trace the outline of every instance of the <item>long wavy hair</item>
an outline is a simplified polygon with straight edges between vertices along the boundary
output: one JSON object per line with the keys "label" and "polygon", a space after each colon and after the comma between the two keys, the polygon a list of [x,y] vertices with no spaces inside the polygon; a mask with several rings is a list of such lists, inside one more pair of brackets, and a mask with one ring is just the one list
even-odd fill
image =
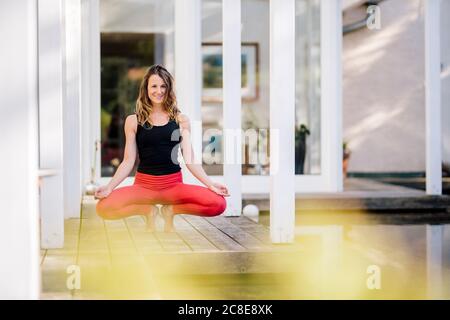
{"label": "long wavy hair", "polygon": [[163,101],[163,109],[169,114],[169,120],[175,120],[178,124],[178,115],[181,111],[178,109],[176,97],[174,90],[174,80],[171,74],[161,65],[157,64],[150,67],[146,72],[140,85],[139,94],[136,104],[135,112],[137,116],[138,123],[143,126],[147,121],[152,127],[153,125],[150,118],[150,113],[152,112],[153,108],[148,92],[148,82],[150,77],[156,74],[162,79],[166,86],[166,92]]}

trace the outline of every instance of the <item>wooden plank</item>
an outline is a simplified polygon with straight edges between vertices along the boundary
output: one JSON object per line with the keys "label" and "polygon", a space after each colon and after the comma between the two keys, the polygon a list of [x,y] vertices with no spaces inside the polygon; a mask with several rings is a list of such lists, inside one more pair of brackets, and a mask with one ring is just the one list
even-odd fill
{"label": "wooden plank", "polygon": [[[138,238],[139,246],[137,243],[138,250],[143,253],[152,253],[157,246],[157,241],[158,241],[162,250],[167,251],[191,252],[192,250],[183,239],[176,233],[167,233],[159,231],[164,229],[164,222],[160,216],[157,215],[155,224],[157,232],[149,232],[145,231],[145,221],[144,217],[139,217],[127,220],[134,226],[130,227],[133,237]],[[183,225],[179,225],[179,218],[175,217],[175,228],[183,230]],[[137,219],[141,219],[142,223],[141,225]],[[139,227],[140,231],[137,231]]]}
{"label": "wooden plank", "polygon": [[69,299],[73,296],[71,292],[67,287],[66,282],[68,277],[67,268],[71,265],[77,265],[78,247],[78,240],[80,224],[80,219],[67,219],[64,221],[65,227],[64,247],[61,249],[53,249],[45,250],[46,253],[42,260],[41,265],[42,289],[44,299],[56,298]]}
{"label": "wooden plank", "polygon": [[162,252],[163,250],[159,240],[155,236],[153,232],[147,232],[145,229],[145,222],[142,216],[134,216],[128,217],[125,221],[127,226],[130,231],[131,236],[136,246],[138,252],[142,255],[149,253]]}
{"label": "wooden plank", "polygon": [[80,219],[78,218],[71,218],[65,220],[65,234],[74,235],[78,235],[78,234],[80,230]]}
{"label": "wooden plank", "polygon": [[127,255],[118,255],[113,256],[110,280],[108,287],[108,297],[115,299],[161,299],[159,292],[159,286],[144,257],[145,256]]}
{"label": "wooden plank", "polygon": [[185,215],[184,219],[192,225],[200,233],[218,248],[222,251],[244,251],[246,250],[243,246],[227,235],[219,230],[211,224],[207,222],[204,218],[196,216]]}
{"label": "wooden plank", "polygon": [[271,242],[269,230],[267,227],[257,223],[244,216],[239,216],[241,217],[229,218],[228,217],[228,221],[237,226],[243,230],[259,240],[263,243],[267,245],[271,245]]}
{"label": "wooden plank", "polygon": [[109,252],[84,251],[79,253],[77,264],[79,266],[81,275],[81,288],[73,292],[75,297],[79,295],[89,296],[93,298],[105,296],[108,291],[108,285],[111,279],[110,275],[111,265],[111,260]]}
{"label": "wooden plank", "polygon": [[94,218],[101,219],[96,213],[96,206],[99,200],[95,200],[92,196],[84,196],[83,199],[81,213],[82,211],[82,216],[81,214],[82,219],[89,219]]}
{"label": "wooden plank", "polygon": [[183,214],[179,214],[174,216],[174,225],[177,231],[182,230],[187,230],[192,231],[192,230],[196,231],[184,218],[185,215]]}
{"label": "wooden plank", "polygon": [[239,274],[242,273],[285,273],[298,271],[303,259],[309,253],[299,250],[288,252],[264,251],[255,252],[236,251],[204,252],[181,253],[175,254],[152,254],[145,257],[152,272],[156,275],[166,274],[185,275]]}
{"label": "wooden plank", "polygon": [[[162,231],[164,228],[164,221],[160,215],[157,215],[155,223],[156,229],[157,231],[153,233],[155,237],[160,243],[164,251],[177,252],[192,252],[192,250],[186,242],[180,236],[177,232],[171,233],[166,233]],[[175,216],[174,221],[174,225],[177,230],[182,230],[186,227],[180,224],[179,217]]]}
{"label": "wooden plank", "polygon": [[67,268],[71,265],[77,265],[76,254],[66,254],[48,253],[42,263],[41,268],[41,291],[43,292],[55,294],[70,294],[70,291],[67,287],[66,283],[68,275],[67,272]]}
{"label": "wooden plank", "polygon": [[204,219],[221,231],[226,234],[244,247],[251,250],[263,250],[268,248],[268,246],[244,230],[235,225],[228,221],[228,218],[220,216],[215,217]]}
{"label": "wooden plank", "polygon": [[72,292],[67,287],[66,281],[69,275],[67,272],[67,268],[72,265],[77,265],[78,249],[78,239],[80,227],[80,219],[74,219],[66,219],[64,222],[65,228],[64,247],[61,249],[50,249],[46,250],[46,254],[43,258],[41,266],[42,288],[42,292],[45,293],[44,297],[50,299],[51,297],[69,299],[72,297]]}
{"label": "wooden plank", "polygon": [[191,247],[192,251],[199,252],[208,252],[221,251],[201,233],[191,225],[188,221],[184,219],[184,215],[178,215],[174,218],[176,218],[177,223],[176,228],[177,228],[177,232],[184,241]]}
{"label": "wooden plank", "polygon": [[79,244],[78,251],[80,253],[90,253],[109,254],[109,251],[105,228],[103,219],[96,217],[86,219],[80,219],[81,226],[80,227]]}
{"label": "wooden plank", "polygon": [[161,245],[165,251],[190,252],[192,252],[192,250],[180,236],[176,233],[155,232],[155,237],[160,241]]}
{"label": "wooden plank", "polygon": [[119,254],[138,255],[135,245],[125,222],[122,218],[118,220],[105,220],[105,230],[108,243],[111,255],[112,256]]}
{"label": "wooden plank", "polygon": [[[153,285],[149,287],[152,283],[149,278],[147,265],[140,252],[137,247],[131,228],[125,220],[119,220],[105,220],[103,229],[109,250],[107,254],[95,252],[82,253],[80,256],[80,265],[85,275],[82,291],[76,293],[75,297],[94,298],[98,295],[112,299],[137,298],[139,294],[152,298],[155,291]],[[102,232],[96,223],[93,224],[95,232]],[[130,218],[130,224],[135,228],[136,221]]]}
{"label": "wooden plank", "polygon": [[[162,252],[161,244],[154,234],[145,230],[145,221],[142,216],[133,216],[107,225],[107,232],[111,247],[111,261],[110,280],[108,286],[108,297],[116,299],[128,299],[141,298],[160,299],[158,287],[154,278],[144,258],[145,254],[149,253]],[[133,250],[129,249],[132,245]]]}
{"label": "wooden plank", "polygon": [[106,233],[104,220],[94,215],[88,215],[85,213],[93,210],[92,206],[82,206],[82,217],[90,217],[81,220],[77,265],[80,267],[81,275],[81,289],[74,292],[74,296],[80,295],[89,296],[94,298],[98,295],[103,295],[103,291],[108,281],[108,271],[111,267],[111,260],[109,247]]}

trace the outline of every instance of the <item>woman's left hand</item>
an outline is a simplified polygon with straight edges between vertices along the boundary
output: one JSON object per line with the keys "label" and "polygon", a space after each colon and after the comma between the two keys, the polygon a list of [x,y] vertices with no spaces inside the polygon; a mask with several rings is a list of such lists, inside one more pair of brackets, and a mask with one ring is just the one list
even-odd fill
{"label": "woman's left hand", "polygon": [[230,196],[229,192],[228,194],[228,189],[223,185],[219,183],[215,182],[207,188],[218,194],[224,196]]}

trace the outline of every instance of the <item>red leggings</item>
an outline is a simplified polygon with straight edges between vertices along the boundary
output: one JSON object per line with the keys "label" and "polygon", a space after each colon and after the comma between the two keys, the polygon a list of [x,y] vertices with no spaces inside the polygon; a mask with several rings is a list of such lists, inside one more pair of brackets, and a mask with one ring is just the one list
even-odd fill
{"label": "red leggings", "polygon": [[137,172],[132,186],[126,186],[113,190],[109,196],[100,200],[97,204],[96,209],[99,216],[105,219],[119,219],[134,215],[143,215],[149,213],[151,204],[160,204],[173,205],[173,210],[175,214],[189,214],[201,216],[215,216],[224,212],[226,207],[226,201],[224,197],[203,186],[184,184],[182,178],[182,173],[180,171],[175,173],[166,175],[150,175]]}

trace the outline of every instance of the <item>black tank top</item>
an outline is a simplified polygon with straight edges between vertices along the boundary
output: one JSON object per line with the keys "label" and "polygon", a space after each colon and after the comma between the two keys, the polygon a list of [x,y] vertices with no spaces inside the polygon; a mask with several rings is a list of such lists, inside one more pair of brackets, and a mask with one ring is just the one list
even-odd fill
{"label": "black tank top", "polygon": [[174,173],[180,171],[181,168],[177,159],[181,141],[182,139],[179,126],[174,120],[170,120],[167,124],[160,126],[151,126],[147,121],[142,127],[139,123],[137,126],[136,140],[139,158],[139,164],[137,171],[145,174],[158,175],[164,175]]}

